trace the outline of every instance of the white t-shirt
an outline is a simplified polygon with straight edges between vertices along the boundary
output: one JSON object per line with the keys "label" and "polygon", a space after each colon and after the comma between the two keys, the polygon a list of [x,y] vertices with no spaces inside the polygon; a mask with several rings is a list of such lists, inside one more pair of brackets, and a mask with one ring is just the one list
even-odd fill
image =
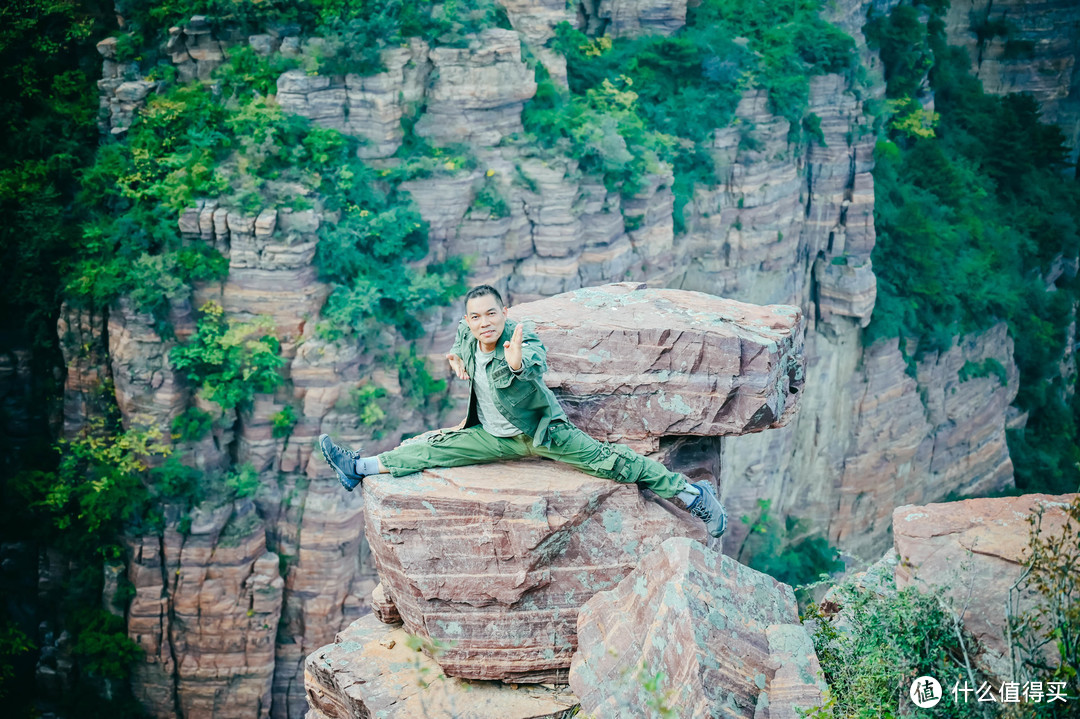
{"label": "white t-shirt", "polygon": [[487,373],[487,366],[494,357],[495,351],[485,352],[477,346],[476,368],[473,378],[473,384],[477,399],[477,406],[478,416],[483,429],[493,436],[500,437],[510,437],[521,434],[521,430],[514,426],[498,409],[493,400],[494,389],[490,384]]}

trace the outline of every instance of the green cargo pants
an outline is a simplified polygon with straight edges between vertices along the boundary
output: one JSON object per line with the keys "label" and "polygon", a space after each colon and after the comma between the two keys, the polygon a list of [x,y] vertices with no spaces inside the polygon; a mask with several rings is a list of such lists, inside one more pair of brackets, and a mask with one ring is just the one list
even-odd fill
{"label": "green cargo pants", "polygon": [[378,455],[379,462],[394,476],[401,476],[432,467],[452,467],[536,456],[544,457],[566,463],[588,474],[624,483],[638,483],[665,498],[673,497],[685,488],[687,481],[684,475],[670,471],[657,461],[645,457],[622,445],[601,443],[570,423],[558,421],[550,425],[550,446],[535,446],[530,436],[522,434],[507,438],[495,437],[479,426],[430,434],[415,441],[408,441],[393,450]]}

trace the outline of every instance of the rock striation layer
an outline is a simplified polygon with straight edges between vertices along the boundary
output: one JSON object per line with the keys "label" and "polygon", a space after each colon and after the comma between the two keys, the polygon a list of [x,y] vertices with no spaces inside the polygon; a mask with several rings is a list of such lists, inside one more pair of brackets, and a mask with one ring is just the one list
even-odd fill
{"label": "rock striation layer", "polygon": [[[578,616],[579,646],[570,669],[570,684],[587,715],[600,719],[650,715],[658,700],[684,717],[731,716],[757,719],[801,716],[798,710],[820,706],[825,688],[812,640],[800,622],[792,588],[690,540],[671,537],[643,559],[635,569],[613,589],[596,594],[581,609]],[[661,674],[662,685],[650,692],[644,681]]]}
{"label": "rock striation layer", "polygon": [[637,488],[590,476],[547,459],[514,462],[430,470],[398,478],[383,474],[365,479],[365,531],[377,565],[384,592],[393,601],[407,630],[448,647],[435,657],[447,675],[475,679],[498,679],[536,683],[564,679],[576,642],[577,609],[596,592],[613,587],[634,568],[640,557],[671,535],[706,542],[703,524],[660,500],[646,499]]}
{"label": "rock striation layer", "polygon": [[594,437],[607,441],[626,441],[642,451],[657,451],[662,435],[714,436],[751,433],[786,424],[795,411],[803,383],[802,316],[797,308],[783,305],[761,307],[687,291],[652,289],[638,283],[624,283],[579,290],[513,308],[512,318],[531,322],[546,347],[549,370],[544,377],[575,424]]}

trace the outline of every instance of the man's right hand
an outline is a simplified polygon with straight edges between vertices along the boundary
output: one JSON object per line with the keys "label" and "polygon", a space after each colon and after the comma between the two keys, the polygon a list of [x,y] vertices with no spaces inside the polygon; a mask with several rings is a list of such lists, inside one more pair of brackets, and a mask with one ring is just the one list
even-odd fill
{"label": "man's right hand", "polygon": [[452,369],[459,379],[468,380],[469,376],[465,369],[465,365],[462,359],[453,353],[448,353],[446,357]]}

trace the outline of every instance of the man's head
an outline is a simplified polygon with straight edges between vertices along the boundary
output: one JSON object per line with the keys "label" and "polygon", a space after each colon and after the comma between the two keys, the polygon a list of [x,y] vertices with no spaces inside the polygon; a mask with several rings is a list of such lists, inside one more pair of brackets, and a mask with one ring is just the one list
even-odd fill
{"label": "man's head", "polygon": [[501,336],[507,319],[507,309],[504,305],[500,293],[494,288],[488,285],[481,285],[470,290],[465,299],[465,316],[472,334],[479,342],[483,351],[491,351]]}

